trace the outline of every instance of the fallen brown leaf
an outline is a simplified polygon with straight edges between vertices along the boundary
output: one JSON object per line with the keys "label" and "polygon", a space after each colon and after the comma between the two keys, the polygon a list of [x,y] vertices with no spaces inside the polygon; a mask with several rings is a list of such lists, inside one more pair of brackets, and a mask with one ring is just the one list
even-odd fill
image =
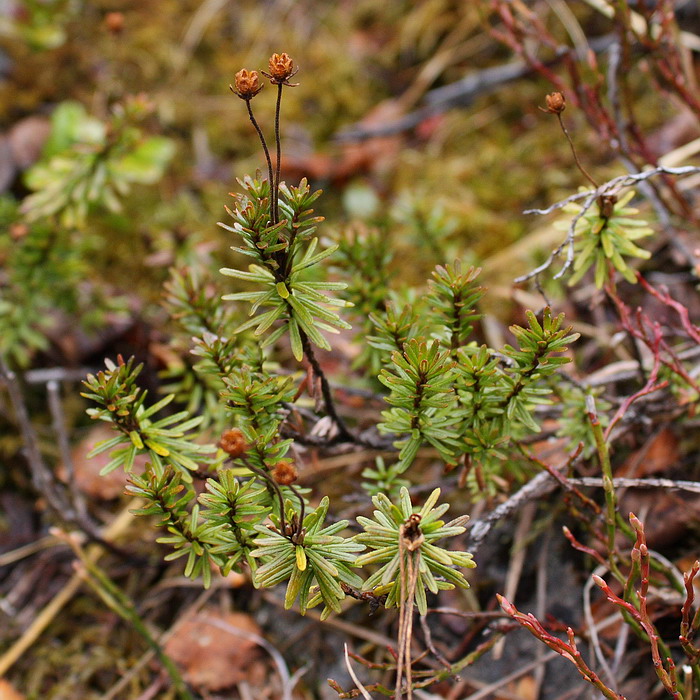
{"label": "fallen brown leaf", "polygon": [[25,696],[18,692],[11,686],[9,682],[3,679],[0,679],[0,700],[25,700]]}
{"label": "fallen brown leaf", "polygon": [[[240,613],[230,613],[222,616],[218,610],[211,609],[199,613],[181,625],[165,645],[165,651],[181,668],[187,681],[200,690],[219,691],[245,680],[250,680],[251,665],[260,655],[259,649],[255,642],[245,637],[245,633],[250,633],[260,636],[262,631],[250,616]],[[213,617],[231,627],[232,631],[240,630],[242,634],[229,633],[211,624],[208,620]]]}
{"label": "fallen brown leaf", "polygon": [[[100,476],[100,471],[110,460],[110,450],[90,458],[86,457],[98,442],[115,437],[114,431],[108,426],[104,424],[94,426],[83,440],[73,449],[72,458],[76,485],[83,493],[94,498],[104,500],[111,500],[117,498],[124,493],[126,478],[123,469],[119,468],[104,476]],[[138,474],[145,469],[146,455],[136,457],[134,468]],[[59,468],[59,476],[65,480],[67,474],[63,464]]]}

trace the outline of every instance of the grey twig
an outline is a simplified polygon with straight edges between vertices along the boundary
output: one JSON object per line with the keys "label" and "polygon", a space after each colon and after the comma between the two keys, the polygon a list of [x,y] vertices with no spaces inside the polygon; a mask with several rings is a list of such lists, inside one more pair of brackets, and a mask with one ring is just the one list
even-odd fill
{"label": "grey twig", "polygon": [[[594,586],[594,581],[592,577],[589,577],[584,585],[583,592],[583,608],[584,616],[589,637],[590,644],[593,649],[595,656],[607,679],[608,684],[613,688],[617,688],[619,683],[617,678],[607,661],[601,647],[597,628],[594,620],[591,603],[591,592]],[[592,573],[601,577],[608,570],[602,566],[598,566]]]}
{"label": "grey twig", "polygon": [[545,262],[530,272],[515,279],[514,282],[519,283],[538,276],[542,272],[549,268],[565,247],[567,250],[566,260],[560,271],[554,275],[554,279],[558,279],[564,275],[574,261],[574,247],[575,229],[579,221],[598,198],[596,194],[597,190],[593,190],[593,193],[588,196],[582,206],[581,210],[575,215],[570,224],[564,241],[553,251]]}
{"label": "grey twig", "polygon": [[[507,63],[474,71],[456,82],[429,90],[425,96],[425,104],[417,109],[395,120],[375,125],[356,124],[336,134],[335,138],[339,141],[357,141],[396,134],[413,129],[426,119],[456,107],[467,107],[480,97],[497,91],[501,86],[531,74],[534,70],[530,64],[522,60],[516,60]],[[613,33],[592,39],[589,43],[589,48],[597,53],[605,50],[616,37]],[[562,45],[557,49],[553,58],[544,62],[547,65],[554,65],[573,50],[569,46]]]}
{"label": "grey twig", "polygon": [[471,521],[467,526],[469,533],[469,543],[467,548],[471,553],[475,554],[485,540],[494,524],[516,511],[527,503],[552,491],[557,487],[557,483],[548,472],[540,472],[506,501],[498,506],[485,517]]}
{"label": "grey twig", "polygon": [[97,527],[88,516],[79,512],[66,492],[65,486],[58,481],[42,457],[39,445],[39,439],[30,418],[22,390],[15,372],[10,369],[4,359],[0,355],[0,378],[7,389],[15,414],[31,475],[34,488],[45,497],[48,506],[61,521],[80,528],[93,541],[123,558],[134,559],[132,555],[101,537]]}
{"label": "grey twig", "polygon": [[31,420],[17,376],[7,365],[4,358],[0,357],[0,374],[7,389],[15,414],[21,436],[23,441],[25,454],[30,470],[33,484],[37,491],[46,497],[48,505],[64,520],[77,520],[77,514],[65,498],[51,472],[45,463],[39,448],[39,440]]}
{"label": "grey twig", "polygon": [[66,471],[66,479],[70,493],[72,503],[83,519],[87,517],[87,508],[81,493],[76,487],[74,469],[68,433],[65,424],[65,418],[61,400],[59,383],[52,379],[46,385],[49,409],[52,417],[53,426],[62,460]]}
{"label": "grey twig", "polygon": [[[613,478],[613,484],[615,488],[659,488],[671,490],[678,490],[695,493],[700,493],[700,482],[681,480],[675,480],[663,478],[649,478],[645,479],[631,478]],[[602,478],[590,477],[582,477],[578,478],[569,478],[568,482],[574,485],[588,486],[593,487],[603,487],[603,482]]]}
{"label": "grey twig", "polygon": [[[547,472],[540,472],[507,500],[484,517],[470,522],[467,526],[469,533],[469,551],[475,554],[482,544],[495,524],[519,509],[527,503],[554,490],[558,485],[555,479]],[[613,484],[615,488],[660,488],[672,490],[680,490],[695,493],[700,493],[700,482],[667,479],[663,478],[642,479],[628,478],[613,478]],[[572,485],[579,486],[603,487],[603,478],[587,477],[581,478],[568,478],[567,482]]]}
{"label": "grey twig", "polygon": [[51,367],[49,368],[41,368],[29,370],[23,374],[23,379],[28,384],[40,384],[47,383],[51,381],[79,381],[84,380],[89,373],[95,372],[94,368],[73,368]]}
{"label": "grey twig", "polygon": [[523,214],[534,214],[545,215],[562,208],[570,203],[593,195],[597,197],[601,195],[611,194],[621,188],[633,185],[646,180],[659,174],[664,174],[678,176],[688,175],[700,173],[700,167],[694,166],[688,166],[672,167],[660,165],[637,173],[629,173],[618,176],[604,183],[595,189],[581,191],[562,200],[544,209],[535,209],[525,210]]}
{"label": "grey twig", "polygon": [[365,687],[359,680],[352,667],[349,656],[348,647],[347,642],[344,645],[344,654],[345,664],[349,674],[354,683],[356,687],[362,695],[365,700],[372,700],[372,698]]}
{"label": "grey twig", "polygon": [[420,615],[419,618],[426,645],[436,659],[446,668],[451,668],[451,664],[444,656],[434,645],[430,628],[427,619],[427,614],[425,615]]}

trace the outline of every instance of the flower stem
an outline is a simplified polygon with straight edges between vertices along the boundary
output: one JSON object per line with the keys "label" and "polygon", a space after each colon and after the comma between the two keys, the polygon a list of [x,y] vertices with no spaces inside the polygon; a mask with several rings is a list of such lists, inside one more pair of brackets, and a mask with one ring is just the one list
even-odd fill
{"label": "flower stem", "polygon": [[[276,201],[276,194],[274,191],[274,174],[269,150],[263,133],[253,113],[250,99],[246,99],[245,101],[249,117],[259,137],[266,159],[268,170],[268,177],[270,184],[270,223],[275,224],[274,217],[275,208],[272,201]],[[275,199],[272,199],[273,195]]]}
{"label": "flower stem", "polygon": [[338,429],[337,440],[354,441],[354,437],[350,432],[342,419],[337,412],[335,406],[328,381],[315,355],[308,337],[303,330],[300,330],[301,341],[304,353],[315,374],[320,380],[323,399],[326,412],[333,421]]}
{"label": "flower stem", "polygon": [[582,173],[588,180],[592,184],[594,188],[598,189],[598,184],[585,169],[579,159],[575,147],[568,131],[563,121],[561,114],[557,112],[557,117],[561,128],[569,144],[577,166]]}
{"label": "flower stem", "polygon": [[276,152],[276,176],[273,185],[273,198],[271,204],[271,212],[274,224],[279,222],[279,213],[278,200],[281,172],[281,152],[280,129],[280,114],[283,85],[280,81],[277,86],[278,88],[275,113],[275,130]]}

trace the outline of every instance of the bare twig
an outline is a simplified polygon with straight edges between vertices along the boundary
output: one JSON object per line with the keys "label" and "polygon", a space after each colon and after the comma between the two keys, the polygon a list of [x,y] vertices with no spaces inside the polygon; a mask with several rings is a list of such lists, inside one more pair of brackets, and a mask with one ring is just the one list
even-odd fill
{"label": "bare twig", "polygon": [[432,638],[432,634],[427,619],[427,610],[426,615],[420,615],[419,618],[426,645],[435,658],[444,666],[447,668],[451,668],[451,664],[444,656],[434,645]]}
{"label": "bare twig", "polygon": [[[555,280],[562,277],[573,263],[574,255],[574,246],[575,230],[578,222],[598,199],[597,190],[586,193],[580,193],[581,197],[573,196],[567,200],[575,201],[588,194],[583,204],[581,209],[573,218],[570,224],[565,238],[560,245],[555,248],[545,262],[530,272],[515,278],[514,283],[520,283],[537,277],[551,266],[553,262],[561,253],[566,246],[567,254],[565,262],[560,271],[554,275]],[[528,210],[523,213],[542,213],[542,210]],[[560,206],[566,206],[563,202]]]}
{"label": "bare twig", "polygon": [[604,183],[596,189],[582,191],[563,199],[544,209],[535,209],[525,210],[523,214],[534,214],[545,215],[562,208],[568,204],[591,196],[598,197],[605,194],[611,194],[622,188],[635,185],[659,174],[680,176],[700,173],[700,167],[692,166],[671,167],[660,165],[637,173],[630,173],[616,177]]}
{"label": "bare twig", "polygon": [[28,384],[41,384],[53,381],[59,382],[64,381],[82,381],[90,373],[96,372],[93,368],[84,367],[78,368],[48,367],[50,368],[39,368],[26,371],[23,376],[24,381]]}
{"label": "bare twig", "polygon": [[74,470],[69,438],[65,424],[65,419],[60,394],[60,384],[54,380],[49,380],[46,385],[49,409],[52,417],[54,431],[56,435],[59,448],[65,469],[72,503],[82,518],[87,518],[87,507],[84,499],[76,486]]}
{"label": "bare twig", "polygon": [[[613,687],[617,687],[618,682],[613,671],[607,661],[601,648],[596,625],[593,616],[591,604],[591,592],[595,584],[593,578],[589,577],[583,587],[583,612],[591,645],[593,648],[595,656],[605,675],[609,684]],[[600,565],[594,570],[593,574],[600,576],[607,570],[607,565]]]}
{"label": "bare twig", "polygon": [[[531,531],[537,508],[537,502],[530,501],[520,511],[514,534],[504,588],[504,596],[513,600],[516,596],[527,554],[527,546],[526,539]],[[505,635],[493,648],[493,658],[498,661],[502,656],[506,640]]]}
{"label": "bare twig", "polygon": [[338,429],[338,433],[335,437],[334,442],[356,442],[356,439],[348,429],[344,421],[337,411],[335,405],[329,383],[316,357],[307,335],[302,331],[300,331],[301,340],[304,353],[315,374],[319,379],[321,383],[321,389],[324,402],[324,407],[328,416],[332,419]]}
{"label": "bare twig", "polygon": [[[672,490],[679,490],[694,493],[700,493],[700,482],[667,479],[665,478],[613,478],[612,483],[615,488],[658,488]],[[576,485],[591,487],[603,487],[603,479],[594,477],[579,477],[568,479],[569,483]]]}
{"label": "bare twig", "polygon": [[16,375],[7,365],[4,359],[0,357],[0,375],[6,387],[14,409],[20,432],[23,441],[26,458],[29,465],[33,484],[37,491],[46,497],[48,505],[62,521],[76,522],[79,516],[71,505],[42,457],[39,446],[39,440],[29,416],[23,393]]}
{"label": "bare twig", "polygon": [[541,472],[532,479],[508,499],[483,518],[472,520],[467,526],[470,536],[468,548],[470,552],[475,553],[483,543],[493,526],[500,520],[505,518],[522,507],[527,503],[552,491],[556,488],[556,481],[546,472]]}

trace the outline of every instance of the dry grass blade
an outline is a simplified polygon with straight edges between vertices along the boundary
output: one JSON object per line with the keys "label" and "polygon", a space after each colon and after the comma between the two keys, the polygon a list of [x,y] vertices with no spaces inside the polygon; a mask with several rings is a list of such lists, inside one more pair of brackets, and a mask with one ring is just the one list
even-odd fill
{"label": "dry grass blade", "polygon": [[348,652],[348,648],[347,644],[344,644],[344,655],[346,667],[350,676],[358,689],[366,700],[372,700],[371,696],[363,685],[359,680],[356,675],[350,663]]}

